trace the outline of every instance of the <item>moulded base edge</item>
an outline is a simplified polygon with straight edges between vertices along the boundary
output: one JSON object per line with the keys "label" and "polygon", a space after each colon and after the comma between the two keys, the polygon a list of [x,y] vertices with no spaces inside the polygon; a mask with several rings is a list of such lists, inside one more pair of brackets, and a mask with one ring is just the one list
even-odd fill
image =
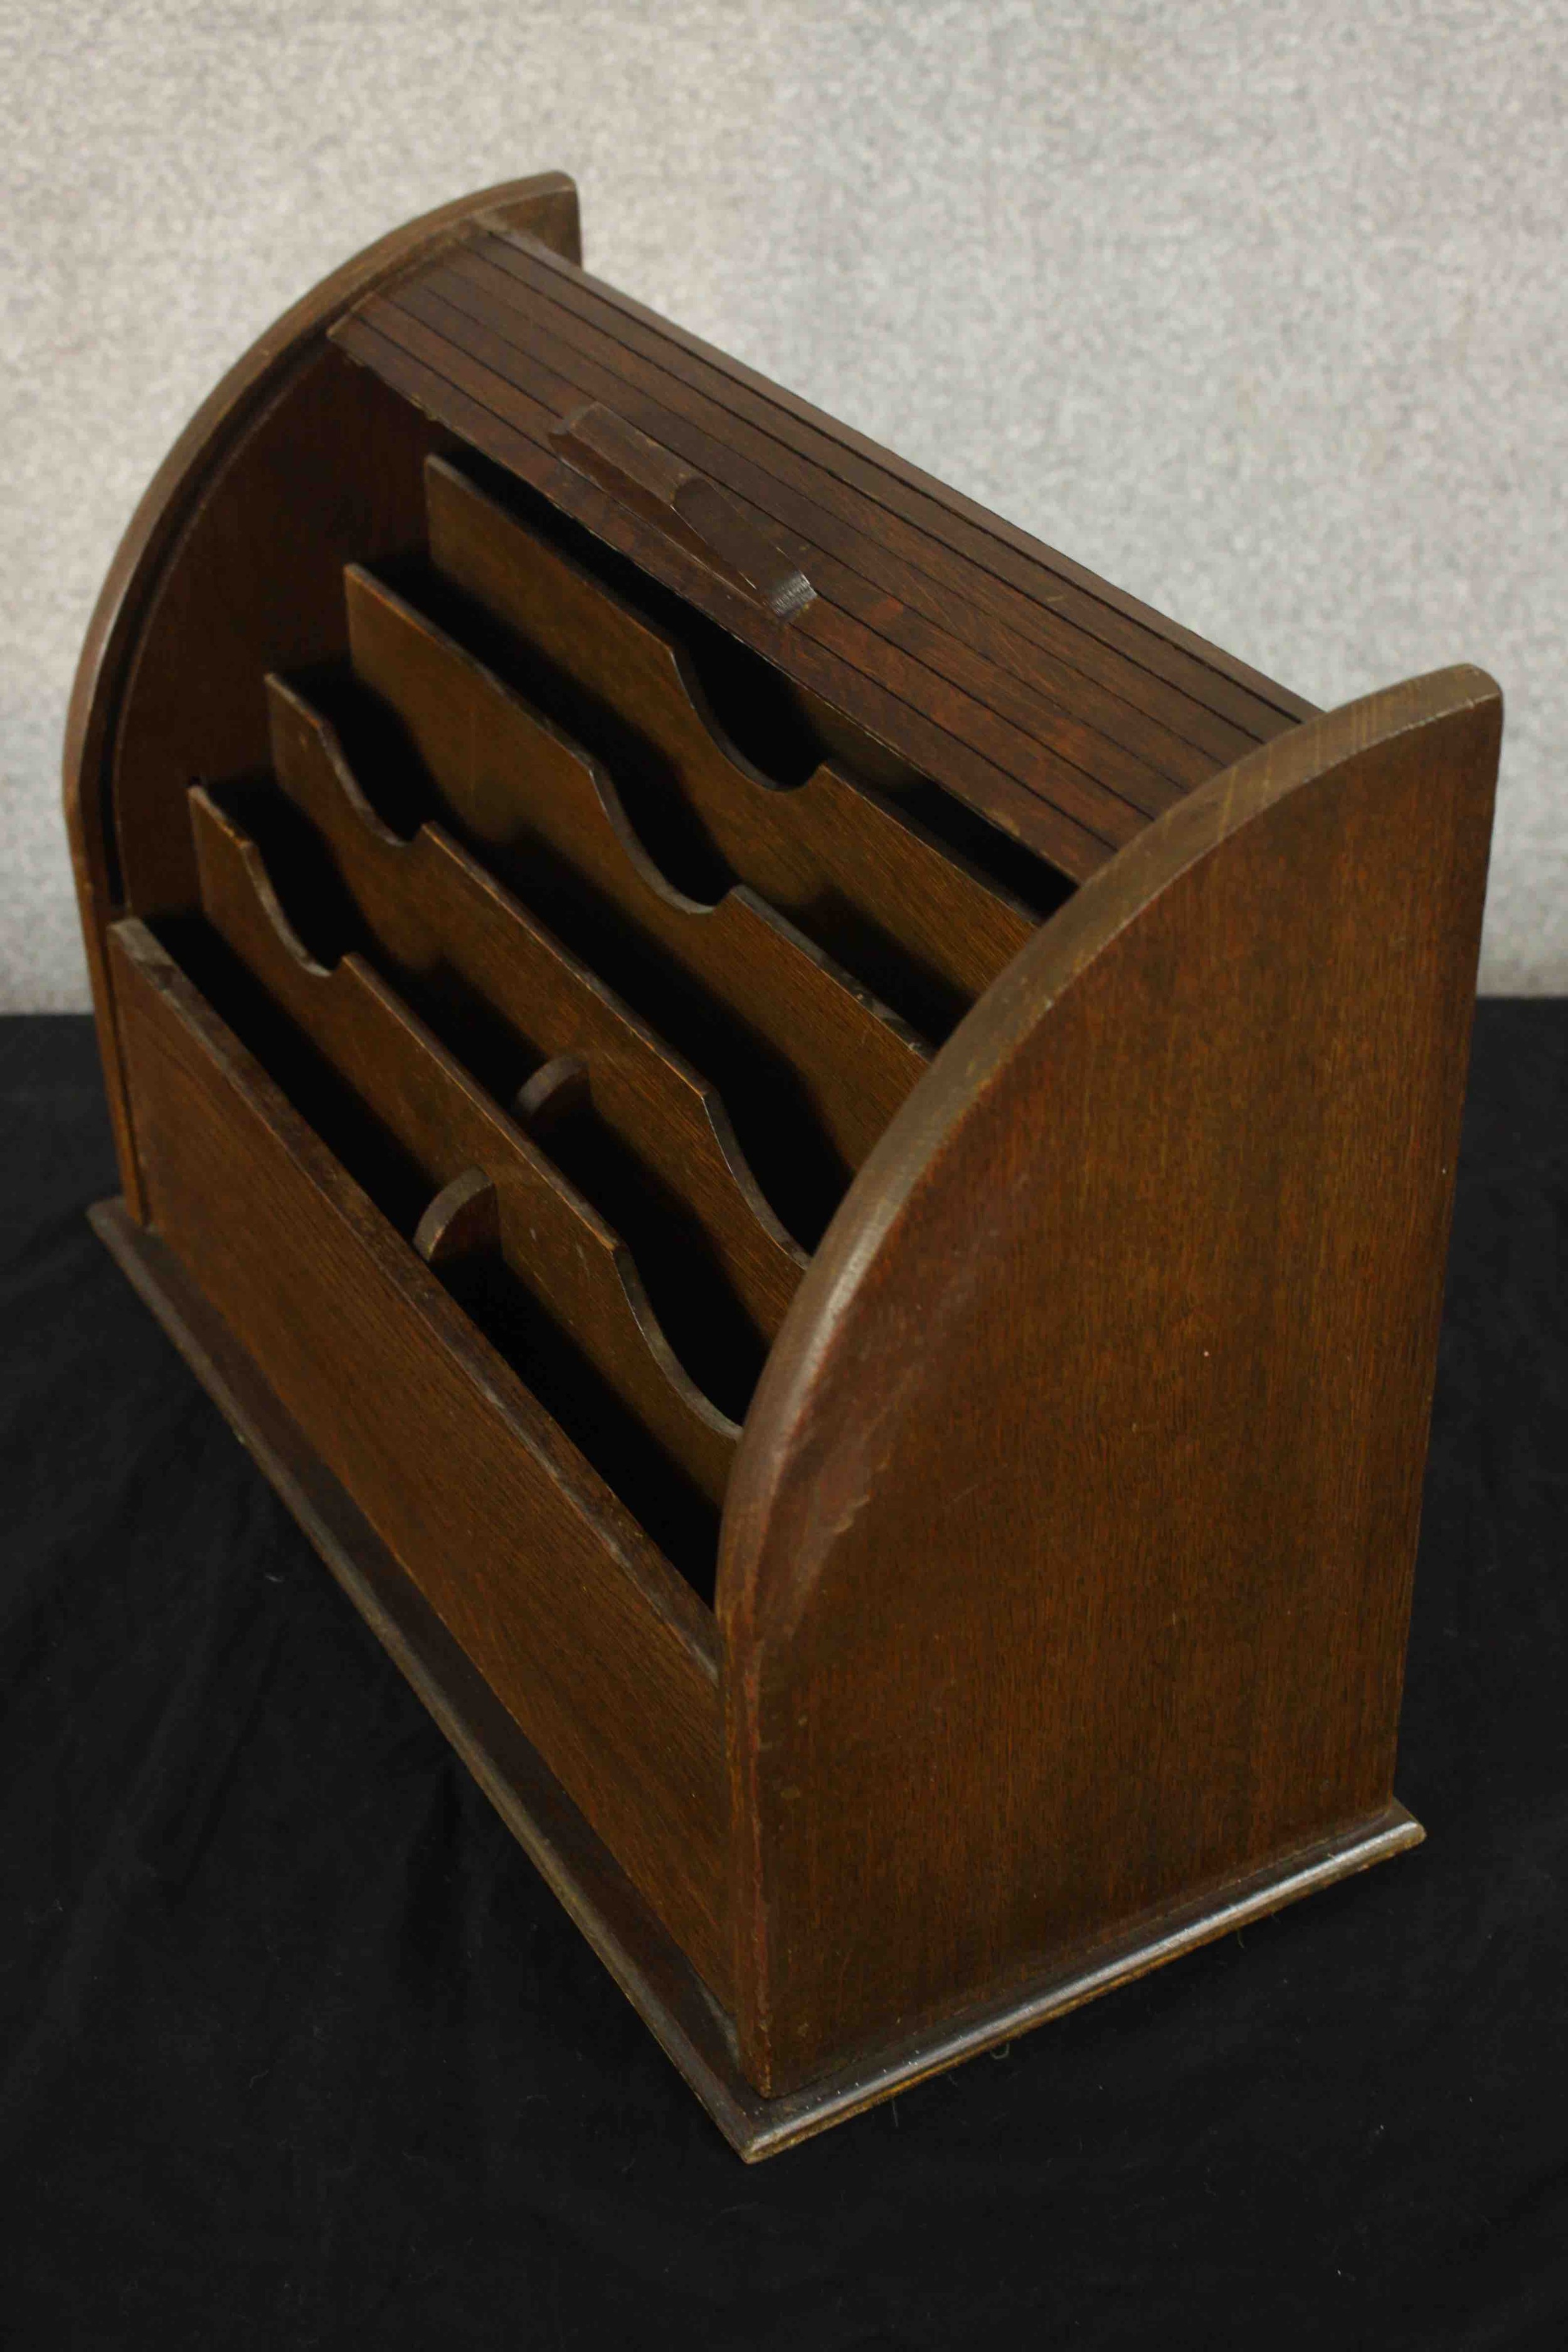
{"label": "moulded base edge", "polygon": [[749,2162],[770,2156],[1189,1950],[1422,1841],[1421,1826],[1397,1803],[1314,1843],[1063,1956],[1001,1994],[776,2099],[761,2096],[740,2073],[731,2023],[561,1786],[268,1385],[239,1342],[203,1298],[167,1246],[113,1199],[89,1211],[91,1223],[581,1930],[731,2145]]}

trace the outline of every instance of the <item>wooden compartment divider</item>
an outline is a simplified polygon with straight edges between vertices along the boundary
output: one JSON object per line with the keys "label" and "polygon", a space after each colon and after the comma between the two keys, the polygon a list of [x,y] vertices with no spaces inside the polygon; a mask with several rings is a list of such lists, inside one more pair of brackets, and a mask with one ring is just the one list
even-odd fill
{"label": "wooden compartment divider", "polygon": [[[527,897],[537,905],[540,888],[582,896],[730,1015],[752,1045],[798,1082],[806,1105],[847,1171],[859,1165],[930,1061],[929,1048],[915,1033],[760,897],[742,884],[707,906],[676,890],[653,865],[626,819],[612,778],[549,722],[387,585],[353,566],[347,575],[351,652],[356,673],[402,719],[440,794],[469,836],[507,856],[506,874],[528,877]],[[752,1158],[753,1173],[766,1185],[769,1172]]]}
{"label": "wooden compartment divider", "polygon": [[550,173],[434,214],[335,275],[241,362],[180,444],[117,558],[84,655],[68,733],[67,800],[124,1185],[97,1225],[716,2120],[752,2158],[1421,1838],[1394,1793],[1399,1699],[1502,709],[1491,680],[1457,667],[1326,714],[583,272],[572,185]]}
{"label": "wooden compartment divider", "polygon": [[721,1998],[730,1975],[723,1853],[728,1821],[715,1633],[710,1613],[312,1133],[149,931],[135,919],[116,923],[109,943],[134,1086],[136,1133],[157,1231],[177,1234],[182,1262],[229,1330],[243,1327],[271,1392],[295,1429],[314,1429],[325,1496],[364,1492],[376,1534],[559,1777]]}
{"label": "wooden compartment divider", "polygon": [[[582,1058],[595,1110],[627,1150],[638,1155],[700,1223],[746,1311],[766,1340],[773,1339],[807,1260],[775,1219],[744,1160],[721,1097],[437,824],[425,824],[407,840],[381,820],[348,766],[333,728],[300,692],[275,677],[268,680],[273,765],[278,781],[331,850],[340,877],[395,971],[454,971],[551,1066],[567,1055]],[[544,1099],[536,1087],[526,1109],[536,1118]]]}
{"label": "wooden compartment divider", "polygon": [[[658,573],[668,568],[667,583],[694,601],[702,574],[726,591],[712,597],[714,615],[738,635],[757,602],[683,546],[678,537],[565,459],[555,440],[565,417],[518,382],[513,370],[489,367],[390,301],[370,317],[344,321],[338,342],[410,402],[560,506],[574,520]],[[970,805],[1076,881],[1088,877],[1139,829],[1140,815],[1122,799],[1044,742],[1037,749],[1027,782],[973,747],[953,727],[968,717],[973,698],[954,698],[926,673],[927,695],[914,696],[915,665],[900,676],[901,693],[821,637],[771,617],[767,651],[786,636],[796,682],[831,710],[857,707],[866,731],[906,760],[916,772],[951,778]]]}
{"label": "wooden compartment divider", "polygon": [[500,1250],[508,1266],[572,1337],[611,1388],[637,1412],[711,1502],[721,1503],[738,1430],[695,1386],[678,1361],[655,1318],[635,1265],[615,1234],[551,1162],[480,1090],[371,968],[351,952],[330,971],[315,961],[290,930],[255,845],[198,785],[190,793],[202,907],[218,934],[424,1172],[434,1193],[473,1167],[481,1169],[495,1189]]}
{"label": "wooden compartment divider", "polygon": [[[868,946],[884,994],[893,1001],[899,963],[907,960],[928,989],[933,981],[962,1013],[1019,952],[1037,925],[1026,909],[963,866],[882,800],[825,763],[802,785],[782,790],[721,740],[689,664],[665,631],[631,611],[603,584],[512,519],[447,461],[433,459],[426,469],[431,556],[439,570],[646,740],[672,771],[675,784],[730,872],[865,975]],[[839,944],[846,923],[863,943],[860,956]]]}

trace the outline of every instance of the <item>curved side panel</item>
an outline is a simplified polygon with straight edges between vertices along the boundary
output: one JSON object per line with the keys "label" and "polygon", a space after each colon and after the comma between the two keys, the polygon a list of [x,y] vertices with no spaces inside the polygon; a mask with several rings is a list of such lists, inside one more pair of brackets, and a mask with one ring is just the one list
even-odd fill
{"label": "curved side panel", "polygon": [[755,1399],[731,1480],[718,1597],[726,1650],[742,2063],[770,2095],[1026,1979],[1042,1965],[1388,1806],[1500,723],[1500,696],[1479,671],[1457,668],[1381,693],[1268,743],[1158,821],[1049,922],[958,1030],[864,1168],[799,1291]]}
{"label": "curved side panel", "polygon": [[265,672],[333,653],[342,643],[341,567],[412,541],[422,530],[420,465],[437,437],[430,426],[338,355],[326,339],[333,323],[371,289],[460,233],[479,215],[498,215],[578,259],[576,190],[563,174],[550,173],[500,184],[436,209],[367,247],[300,300],[237,362],[188,423],[138,506],[112,562],[88,630],[68,709],[64,755],[65,803],[105,1073],[127,1203],[142,1215],[103,939],[108,924],[127,911],[148,916],[194,901],[194,866],[184,820],[184,791],[195,776],[229,772],[266,757]]}

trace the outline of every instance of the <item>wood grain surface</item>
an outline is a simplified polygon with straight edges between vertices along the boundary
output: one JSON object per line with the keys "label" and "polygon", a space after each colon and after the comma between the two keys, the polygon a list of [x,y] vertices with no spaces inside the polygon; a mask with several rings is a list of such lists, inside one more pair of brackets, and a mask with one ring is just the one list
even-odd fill
{"label": "wood grain surface", "polygon": [[1050,923],[947,1046],[864,1171],[805,1282],[759,1390],[732,1477],[718,1599],[727,1653],[741,2043],[751,2079],[774,2094],[809,2078],[894,2019],[912,2030],[1045,1951],[1373,1814],[1388,1804],[1500,721],[1499,692],[1479,671],[1441,672],[1309,724],[1191,797]]}
{"label": "wood grain surface", "polygon": [[582,257],[575,187],[563,173],[551,172],[504,183],[433,209],[377,240],[330,274],[279,318],[228,371],[182,431],[138,505],[111,562],[89,625],[68,708],[63,760],[64,803],[110,1106],[128,1210],[139,1215],[142,1196],[132,1141],[104,938],[120,912],[151,913],[195,896],[183,793],[196,775],[228,773],[261,755],[266,735],[257,681],[271,667],[322,654],[342,635],[341,563],[405,543],[417,526],[420,460],[434,443],[427,425],[403,404],[356,386],[328,339],[334,321],[374,285],[454,236],[475,216],[527,227],[575,261]]}
{"label": "wood grain surface", "polygon": [[[924,1041],[754,892],[740,885],[706,905],[670,885],[643,849],[609,774],[434,624],[368,572],[349,570],[350,643],[356,674],[402,720],[448,813],[557,930],[574,905],[595,966],[609,974],[617,940],[636,980],[622,992],[719,1084],[738,1124],[762,1088],[775,1108],[785,1104],[799,1123],[789,1143],[763,1157],[741,1129],[752,1170],[797,1240],[812,1243],[847,1174],[864,1159],[930,1060]],[[814,1129],[831,1160],[819,1181],[805,1159]],[[816,1180],[801,1223],[788,1212],[807,1172]]]}
{"label": "wood grain surface", "polygon": [[1363,1834],[1323,1842],[1229,1889],[1221,1905],[1164,1913],[1146,1941],[1130,1937],[1063,1957],[1043,1977],[942,2028],[773,2100],[761,2096],[740,2072],[728,2019],[661,1922],[300,1427],[283,1410],[251,1360],[156,1235],[127,1217],[121,1202],[103,1202],[89,1213],[94,1227],[564,1907],[733,2147],[748,2163],[762,2160],[1214,1937],[1239,1930],[1268,1912],[1420,1842],[1421,1831],[1398,1806]]}
{"label": "wood grain surface", "polygon": [[[273,770],[284,792],[310,819],[372,937],[378,966],[404,983],[456,974],[465,992],[447,1039],[455,1047],[473,1022],[469,994],[509,1025],[522,1061],[537,1066],[527,1084],[526,1122],[537,1129],[542,1110],[540,1072],[574,1059],[594,1113],[638,1166],[643,1192],[666,1197],[685,1213],[683,1232],[695,1225],[764,1344],[775,1336],[806,1260],[770,1211],[741,1151],[728,1113],[716,1091],[437,824],[424,824],[406,840],[383,822],[358,784],[331,724],[295,688],[269,679]],[[559,1110],[559,1086],[551,1086],[550,1098]]]}
{"label": "wood grain surface", "polygon": [[1502,709],[1489,678],[1452,668],[1326,715],[582,271],[571,183],[551,173],[443,208],[346,265],[259,342],[193,421],[132,522],[88,637],[67,740],[68,807],[126,1196],[101,1229],[273,1474],[737,2147],[762,2154],[1418,1836],[1393,1795],[1400,1685]]}
{"label": "wood grain surface", "polygon": [[128,919],[110,937],[152,1220],[227,1327],[247,1331],[247,1348],[290,1417],[312,1430],[322,1460],[363,1506],[377,1531],[721,1999],[730,1987],[724,1842],[726,1818],[716,1637],[710,1614],[421,1262],[342,1170],[142,924]]}
{"label": "wood grain surface", "polygon": [[618,740],[629,732],[733,880],[748,884],[915,1023],[945,1033],[1023,947],[1037,925],[1027,911],[913,825],[895,807],[826,764],[797,787],[780,789],[724,740],[680,645],[489,499],[450,463],[434,459],[426,470],[430,553],[439,570],[518,633],[531,652],[572,684],[574,715],[591,726],[594,705],[616,714]]}
{"label": "wood grain surface", "polygon": [[508,1268],[711,1502],[721,1504],[738,1430],[696,1387],[668,1347],[628,1251],[579,1192],[480,1089],[369,965],[352,953],[330,970],[316,962],[291,931],[253,841],[197,786],[190,798],[202,908],[214,929],[419,1172],[431,1197],[477,1167],[494,1187],[501,1255]]}
{"label": "wood grain surface", "polygon": [[[367,299],[336,331],[340,345],[422,408],[776,663],[783,671],[1079,879],[1163,809],[1251,746],[1290,726],[1310,707],[934,485],[521,235],[479,226],[451,252]],[[706,481],[816,592],[784,619],[746,594],[639,503],[562,461],[562,427],[588,404]]]}

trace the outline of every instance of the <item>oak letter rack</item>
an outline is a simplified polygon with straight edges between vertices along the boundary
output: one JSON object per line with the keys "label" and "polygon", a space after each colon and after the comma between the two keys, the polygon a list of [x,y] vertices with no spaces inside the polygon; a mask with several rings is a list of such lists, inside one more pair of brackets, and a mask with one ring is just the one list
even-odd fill
{"label": "oak letter rack", "polygon": [[198,411],[132,520],[90,627],[68,725],[67,800],[124,1189],[97,1226],[663,2045],[741,2152],[757,2158],[1420,1837],[1392,1793],[1399,1700],[1501,716],[1494,684],[1460,667],[1323,713],[582,271],[573,184],[550,173],[448,205],[369,248],[282,319]]}

